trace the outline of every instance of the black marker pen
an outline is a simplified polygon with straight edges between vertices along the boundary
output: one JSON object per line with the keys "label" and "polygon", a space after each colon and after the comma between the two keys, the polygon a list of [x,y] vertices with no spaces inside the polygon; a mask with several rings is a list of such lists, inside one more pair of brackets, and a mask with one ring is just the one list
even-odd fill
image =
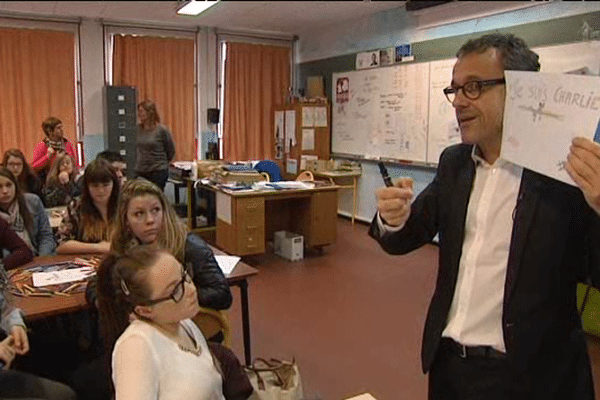
{"label": "black marker pen", "polygon": [[378,165],[384,182],[387,188],[388,187],[392,187],[393,185],[392,181],[388,174],[388,172],[383,162],[379,162]]}

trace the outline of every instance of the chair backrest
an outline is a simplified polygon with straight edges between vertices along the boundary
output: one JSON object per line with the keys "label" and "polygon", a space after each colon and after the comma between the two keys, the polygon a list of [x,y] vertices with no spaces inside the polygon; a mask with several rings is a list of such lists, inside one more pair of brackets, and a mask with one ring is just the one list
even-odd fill
{"label": "chair backrest", "polygon": [[224,339],[222,344],[227,347],[231,347],[231,326],[229,320],[228,313],[223,310],[216,310],[200,307],[200,311],[192,320],[202,332],[205,338],[207,339],[222,331]]}
{"label": "chair backrest", "polygon": [[262,160],[255,165],[253,168],[260,172],[265,172],[269,174],[271,182],[277,182],[282,180],[281,171],[279,165],[273,161],[269,160]]}
{"label": "chair backrest", "polygon": [[307,170],[306,170],[301,173],[300,173],[296,179],[296,181],[314,181],[314,176],[312,172]]}

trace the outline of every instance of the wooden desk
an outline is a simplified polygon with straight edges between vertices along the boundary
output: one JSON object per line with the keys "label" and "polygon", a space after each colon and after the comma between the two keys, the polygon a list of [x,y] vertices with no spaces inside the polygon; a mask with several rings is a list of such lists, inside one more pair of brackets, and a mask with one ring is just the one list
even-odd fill
{"label": "wooden desk", "polygon": [[291,189],[260,191],[225,191],[210,185],[202,186],[216,192],[216,245],[231,254],[239,255],[264,254],[267,241],[272,239],[274,232],[284,230],[302,235],[306,246],[312,248],[320,248],[335,242],[337,221],[337,185],[318,187],[311,189]]}
{"label": "wooden desk", "polygon": [[[90,308],[85,299],[85,292],[79,292],[67,297],[60,296],[48,297],[14,297],[15,306],[22,310],[27,320],[32,320],[85,310]],[[229,285],[240,287],[244,353],[246,365],[250,365],[252,361],[251,354],[249,311],[248,282],[248,278],[258,274],[258,270],[248,265],[240,260],[230,274],[226,276]],[[71,260],[81,256],[73,255],[59,255],[55,256],[37,257],[33,261],[19,268],[20,269],[63,261]],[[222,255],[227,254],[222,251],[211,246],[215,254]],[[32,281],[27,283],[32,286]]]}
{"label": "wooden desk", "polygon": [[[352,222],[352,227],[354,227],[354,223],[357,211],[357,188],[358,178],[361,174],[361,171],[341,171],[332,170],[330,171],[317,171],[312,173],[316,177],[324,177],[328,178],[339,187],[345,189],[352,189],[353,193],[352,200],[352,206],[353,204],[351,220]],[[352,185],[344,184],[340,184],[339,180],[340,181],[349,179],[347,178],[352,178]]]}

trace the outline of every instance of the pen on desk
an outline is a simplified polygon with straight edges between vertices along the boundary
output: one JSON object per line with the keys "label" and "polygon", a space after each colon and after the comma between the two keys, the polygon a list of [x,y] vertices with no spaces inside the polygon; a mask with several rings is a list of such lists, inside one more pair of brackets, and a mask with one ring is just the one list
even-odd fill
{"label": "pen on desk", "polygon": [[387,170],[383,162],[379,162],[378,165],[384,182],[387,188],[388,187],[392,187],[393,185],[391,178],[390,178]]}

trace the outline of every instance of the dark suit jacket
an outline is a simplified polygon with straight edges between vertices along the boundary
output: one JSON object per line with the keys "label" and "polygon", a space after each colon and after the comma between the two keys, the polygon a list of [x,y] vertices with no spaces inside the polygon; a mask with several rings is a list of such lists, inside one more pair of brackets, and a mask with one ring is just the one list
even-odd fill
{"label": "dark suit jacket", "polygon": [[[548,398],[588,398],[593,392],[589,362],[585,341],[576,307],[576,283],[591,275],[593,282],[599,283],[600,220],[588,205],[579,189],[524,169],[516,207],[508,261],[502,320],[505,343],[516,390],[538,398],[542,393]],[[436,176],[432,182],[413,202],[409,219],[402,230],[381,236],[377,222],[373,220],[369,234],[377,240],[385,251],[391,254],[405,254],[429,242],[438,232],[440,248],[439,268],[436,286],[427,317],[422,348],[422,368],[426,373],[432,366],[448,316],[456,285],[464,235],[464,227],[469,199],[474,179],[475,165],[471,157],[472,146],[462,144],[448,147],[441,156]]]}

